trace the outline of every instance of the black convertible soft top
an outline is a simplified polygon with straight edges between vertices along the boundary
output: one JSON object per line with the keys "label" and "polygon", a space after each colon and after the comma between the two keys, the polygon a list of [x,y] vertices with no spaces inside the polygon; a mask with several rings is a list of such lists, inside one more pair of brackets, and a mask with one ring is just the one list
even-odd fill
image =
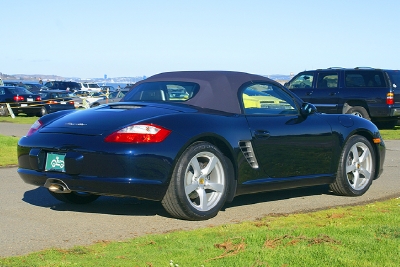
{"label": "black convertible soft top", "polygon": [[134,89],[137,85],[148,82],[173,81],[193,82],[199,84],[200,88],[199,92],[192,98],[184,102],[185,104],[227,112],[240,114],[241,112],[240,104],[238,100],[238,90],[244,83],[251,82],[262,82],[262,81],[277,84],[278,83],[268,78],[261,76],[242,72],[226,71],[179,71],[177,72],[168,72],[157,74],[135,84]]}

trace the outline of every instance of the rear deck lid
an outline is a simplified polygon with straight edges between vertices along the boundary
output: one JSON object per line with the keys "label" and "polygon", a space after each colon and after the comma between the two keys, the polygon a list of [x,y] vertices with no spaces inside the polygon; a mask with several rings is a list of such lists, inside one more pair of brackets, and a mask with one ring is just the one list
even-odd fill
{"label": "rear deck lid", "polygon": [[145,120],[150,122],[147,120],[155,117],[164,116],[180,112],[184,112],[184,110],[179,108],[174,108],[168,105],[147,105],[142,103],[138,104],[128,103],[118,103],[75,112],[59,118],[47,124],[38,131],[41,133],[62,133],[69,134],[92,135],[100,135],[118,130],[128,125],[138,123]]}

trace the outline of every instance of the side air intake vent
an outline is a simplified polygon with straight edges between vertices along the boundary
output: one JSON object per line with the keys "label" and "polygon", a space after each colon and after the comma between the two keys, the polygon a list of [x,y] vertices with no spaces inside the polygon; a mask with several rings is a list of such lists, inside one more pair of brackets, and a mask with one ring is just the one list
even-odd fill
{"label": "side air intake vent", "polygon": [[254,151],[252,145],[250,141],[240,141],[239,144],[241,150],[244,156],[252,168],[257,169],[259,166],[255,156]]}

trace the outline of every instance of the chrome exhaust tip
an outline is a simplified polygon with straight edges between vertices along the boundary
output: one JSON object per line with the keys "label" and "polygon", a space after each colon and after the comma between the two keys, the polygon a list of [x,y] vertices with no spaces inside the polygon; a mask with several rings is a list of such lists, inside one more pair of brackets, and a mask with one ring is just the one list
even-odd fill
{"label": "chrome exhaust tip", "polygon": [[63,181],[56,179],[47,179],[46,183],[45,183],[44,187],[48,188],[49,191],[56,193],[70,193],[71,191],[68,187]]}

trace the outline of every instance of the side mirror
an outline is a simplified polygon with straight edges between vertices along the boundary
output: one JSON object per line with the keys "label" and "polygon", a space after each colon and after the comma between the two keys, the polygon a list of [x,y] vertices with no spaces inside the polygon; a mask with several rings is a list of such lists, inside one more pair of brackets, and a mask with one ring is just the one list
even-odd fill
{"label": "side mirror", "polygon": [[288,87],[289,86],[289,82],[287,82],[283,84],[285,85],[283,86]]}
{"label": "side mirror", "polygon": [[306,117],[307,116],[309,116],[311,114],[317,113],[317,109],[313,104],[309,103],[303,103],[301,109],[301,114]]}

